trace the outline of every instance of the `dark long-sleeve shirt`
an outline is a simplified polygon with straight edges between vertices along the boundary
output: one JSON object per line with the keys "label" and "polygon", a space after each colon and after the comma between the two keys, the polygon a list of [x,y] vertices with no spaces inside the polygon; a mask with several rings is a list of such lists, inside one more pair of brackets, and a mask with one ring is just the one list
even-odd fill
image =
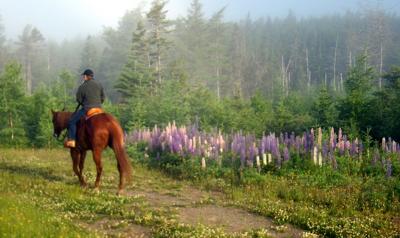
{"label": "dark long-sleeve shirt", "polygon": [[81,104],[85,110],[96,107],[101,107],[101,106],[104,101],[105,97],[103,88],[101,84],[97,81],[93,79],[90,79],[81,84],[77,91],[76,96],[76,98],[77,102]]}

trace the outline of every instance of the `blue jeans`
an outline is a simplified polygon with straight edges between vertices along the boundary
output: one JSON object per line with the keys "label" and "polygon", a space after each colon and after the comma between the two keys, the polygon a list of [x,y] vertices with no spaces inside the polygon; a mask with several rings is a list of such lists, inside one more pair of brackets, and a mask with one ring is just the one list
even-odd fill
{"label": "blue jeans", "polygon": [[77,123],[80,119],[81,117],[85,115],[86,110],[83,108],[72,114],[72,115],[68,123],[68,136],[69,140],[76,140],[77,127]]}

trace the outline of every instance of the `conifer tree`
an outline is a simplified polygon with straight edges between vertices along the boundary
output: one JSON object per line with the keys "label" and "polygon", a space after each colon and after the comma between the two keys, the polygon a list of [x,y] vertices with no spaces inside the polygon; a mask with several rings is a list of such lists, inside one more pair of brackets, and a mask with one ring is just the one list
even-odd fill
{"label": "conifer tree", "polygon": [[98,57],[97,53],[97,49],[96,49],[93,37],[89,35],[86,39],[81,55],[81,63],[80,72],[83,72],[85,69],[90,68],[96,68],[97,64]]}
{"label": "conifer tree", "polygon": [[346,95],[341,106],[341,113],[340,117],[344,122],[345,126],[350,135],[359,136],[359,131],[366,131],[367,127],[368,115],[368,109],[372,99],[373,92],[372,83],[375,76],[375,72],[373,68],[367,64],[367,59],[366,55],[359,56],[354,67],[350,69],[350,71],[344,85],[345,87]]}
{"label": "conifer tree", "polygon": [[143,24],[140,20],[137,25],[136,31],[134,31],[132,39],[131,48],[128,56],[128,60],[121,72],[117,83],[115,86],[116,90],[121,93],[125,101],[129,98],[139,96],[146,92],[149,87],[153,84],[150,72],[151,72],[149,61],[149,56],[148,45],[146,41],[146,30]]}
{"label": "conifer tree", "polygon": [[17,42],[20,46],[19,51],[22,56],[24,71],[24,76],[26,83],[26,91],[29,96],[32,92],[32,64],[40,48],[44,41],[44,38],[39,30],[31,25],[27,25],[24,29],[22,35],[19,36],[19,41]]}
{"label": "conifer tree", "polygon": [[166,17],[167,10],[165,10],[166,1],[162,0],[154,0],[150,10],[147,14],[147,19],[150,25],[149,36],[148,34],[149,39],[150,61],[152,68],[154,68],[155,75],[158,84],[161,84],[164,69],[164,56],[170,44],[167,38],[168,33],[170,32],[168,28],[170,24]]}

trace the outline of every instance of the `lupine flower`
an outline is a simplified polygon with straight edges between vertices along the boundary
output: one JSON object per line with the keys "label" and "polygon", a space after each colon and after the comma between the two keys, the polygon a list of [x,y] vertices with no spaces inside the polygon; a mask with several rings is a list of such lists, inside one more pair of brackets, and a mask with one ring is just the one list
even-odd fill
{"label": "lupine flower", "polygon": [[286,145],[285,144],[284,151],[284,161],[289,161],[290,159],[290,154],[288,149]]}
{"label": "lupine flower", "polygon": [[322,156],[325,158],[329,157],[328,156],[328,147],[327,142],[324,142],[322,148]]}
{"label": "lupine flower", "polygon": [[334,145],[335,140],[335,136],[334,129],[332,126],[330,134],[330,146],[331,148],[335,148],[335,143]]}
{"label": "lupine flower", "polygon": [[372,160],[371,163],[374,167],[375,166],[379,160],[380,158],[379,151],[376,149]]}
{"label": "lupine flower", "polygon": [[240,158],[241,164],[243,167],[246,159],[246,151],[243,145],[240,150]]}
{"label": "lupine flower", "polygon": [[384,138],[382,138],[382,142],[381,147],[383,152],[386,152],[386,147],[387,149],[386,144],[386,139]]}
{"label": "lupine flower", "polygon": [[318,143],[317,141],[319,149],[322,149],[322,130],[320,126],[318,129],[318,141],[317,139]]}
{"label": "lupine flower", "polygon": [[386,160],[386,177],[391,177],[392,175],[392,165],[391,160]]}
{"label": "lupine flower", "polygon": [[290,147],[294,148],[293,147],[295,146],[296,140],[294,132],[292,132],[290,136]]}
{"label": "lupine flower", "polygon": [[[235,134],[223,135],[220,130],[215,130],[211,133],[199,132],[196,126],[189,126],[177,127],[174,121],[167,125],[163,130],[156,126],[152,130],[148,129],[135,130],[125,135],[126,142],[131,144],[141,141],[146,142],[148,150],[156,154],[156,159],[161,159],[161,153],[173,153],[185,156],[203,157],[207,159],[219,159],[222,153],[226,151],[232,153],[236,159],[240,157],[242,165],[249,164],[253,164],[257,155],[269,161],[272,153],[274,160],[279,167],[282,161],[290,160],[291,152],[299,154],[310,153],[315,146],[317,146],[319,153],[325,161],[331,161],[332,167],[337,167],[335,157],[336,153],[343,155],[348,153],[354,158],[361,158],[363,151],[363,143],[357,139],[353,141],[349,141],[346,136],[342,134],[342,130],[340,127],[337,136],[334,132],[334,128],[330,128],[330,136],[328,140],[322,141],[322,129],[318,128],[317,142],[314,141],[316,135],[314,129],[312,129],[301,136],[296,136],[292,131],[290,135],[287,132],[281,133],[278,138],[273,132],[265,135],[260,139],[256,139],[255,135],[243,135],[242,131]],[[381,148],[383,152],[399,153],[398,159],[400,159],[400,145],[391,139],[382,138],[382,143]],[[374,166],[380,161],[380,166],[384,166],[386,170],[392,165],[379,154],[379,150],[375,152],[371,162]],[[318,165],[321,161],[318,157]]]}
{"label": "lupine flower", "polygon": [[387,152],[389,152],[389,153],[393,151],[391,151],[392,147],[391,149],[392,145],[392,141],[391,137],[389,137],[387,142],[386,145]]}
{"label": "lupine flower", "polygon": [[311,130],[309,137],[310,136],[309,140],[310,138],[310,148],[311,150],[314,146],[315,135],[314,134],[314,130],[312,127]]}

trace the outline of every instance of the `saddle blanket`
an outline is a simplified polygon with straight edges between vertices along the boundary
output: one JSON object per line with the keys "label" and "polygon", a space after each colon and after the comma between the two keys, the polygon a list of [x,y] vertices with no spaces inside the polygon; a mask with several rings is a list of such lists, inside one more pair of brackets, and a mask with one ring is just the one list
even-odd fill
{"label": "saddle blanket", "polygon": [[86,113],[86,115],[85,119],[87,120],[96,115],[100,114],[105,113],[103,109],[101,108],[93,108],[89,109]]}

